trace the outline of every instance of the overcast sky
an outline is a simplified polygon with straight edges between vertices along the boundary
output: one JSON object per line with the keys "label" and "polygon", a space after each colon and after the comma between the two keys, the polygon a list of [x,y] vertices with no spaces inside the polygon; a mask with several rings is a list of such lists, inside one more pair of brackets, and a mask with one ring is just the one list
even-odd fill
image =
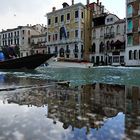
{"label": "overcast sky", "polygon": [[[2,28],[3,29],[7,29],[14,28],[20,25],[35,24],[46,24],[47,22],[45,15],[47,12],[51,12],[53,6],[55,6],[57,10],[58,9],[62,8],[62,4],[63,2],[67,2],[70,6],[71,2],[71,0],[0,0],[0,32]],[[100,0],[105,7],[110,12],[115,14],[119,16],[117,17],[124,18],[125,16],[125,0]],[[75,3],[82,2],[80,3],[86,4],[86,1],[88,0],[74,0]],[[90,2],[96,2],[96,0],[90,0]]]}

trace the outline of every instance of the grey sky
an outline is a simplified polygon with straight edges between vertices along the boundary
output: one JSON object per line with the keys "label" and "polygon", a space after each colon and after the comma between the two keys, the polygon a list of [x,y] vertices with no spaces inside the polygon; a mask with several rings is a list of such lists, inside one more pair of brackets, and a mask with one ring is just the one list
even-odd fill
{"label": "grey sky", "polygon": [[[57,7],[56,8],[56,9],[60,9],[62,7],[62,3],[65,2],[66,2],[69,4],[71,4],[71,0],[0,0],[0,30],[3,29],[13,28],[19,26],[17,25],[35,24],[46,24],[46,19],[44,16],[46,13],[51,11],[53,6]],[[107,9],[111,12],[117,15],[121,18],[124,18],[125,16],[125,0],[100,0],[100,2],[102,2],[106,9]],[[86,0],[75,0],[75,3],[82,2],[80,3],[86,4]],[[96,0],[90,0],[90,2],[96,2]]]}

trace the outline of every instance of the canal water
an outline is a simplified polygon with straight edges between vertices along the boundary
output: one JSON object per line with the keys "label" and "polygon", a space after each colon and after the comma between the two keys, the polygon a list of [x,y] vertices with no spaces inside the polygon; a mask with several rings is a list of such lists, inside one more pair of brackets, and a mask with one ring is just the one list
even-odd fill
{"label": "canal water", "polygon": [[[53,68],[41,67],[33,71],[0,71],[0,140],[66,140],[134,140],[138,140],[140,137],[140,68],[107,67],[93,68]],[[70,84],[63,82],[61,81],[68,81]]]}

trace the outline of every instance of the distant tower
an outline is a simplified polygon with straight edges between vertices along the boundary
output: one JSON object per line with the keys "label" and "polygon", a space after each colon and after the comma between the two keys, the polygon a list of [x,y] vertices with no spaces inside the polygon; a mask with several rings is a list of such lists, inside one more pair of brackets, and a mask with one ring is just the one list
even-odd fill
{"label": "distant tower", "polygon": [[87,5],[90,3],[90,2],[91,1],[87,0]]}
{"label": "distant tower", "polygon": [[72,0],[72,5],[74,5],[74,0]]}

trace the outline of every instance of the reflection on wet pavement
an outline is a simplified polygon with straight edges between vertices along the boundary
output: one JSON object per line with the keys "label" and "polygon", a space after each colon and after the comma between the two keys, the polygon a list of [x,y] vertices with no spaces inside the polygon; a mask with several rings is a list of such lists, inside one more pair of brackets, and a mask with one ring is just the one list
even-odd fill
{"label": "reflection on wet pavement", "polygon": [[[29,78],[23,78],[11,77],[10,75],[4,78],[4,84],[0,90],[0,140],[11,139],[11,140],[18,139],[26,139],[24,140],[39,139],[43,140],[46,139],[53,140],[57,139],[59,140],[64,139],[68,140],[72,139],[77,140],[92,140],[96,139],[100,140],[117,139],[115,140],[124,139],[128,139],[137,140],[140,136],[140,87],[136,86],[130,86],[110,84],[96,83],[85,85],[72,87],[58,84],[58,81],[36,80]],[[13,86],[10,84],[13,83]]]}

